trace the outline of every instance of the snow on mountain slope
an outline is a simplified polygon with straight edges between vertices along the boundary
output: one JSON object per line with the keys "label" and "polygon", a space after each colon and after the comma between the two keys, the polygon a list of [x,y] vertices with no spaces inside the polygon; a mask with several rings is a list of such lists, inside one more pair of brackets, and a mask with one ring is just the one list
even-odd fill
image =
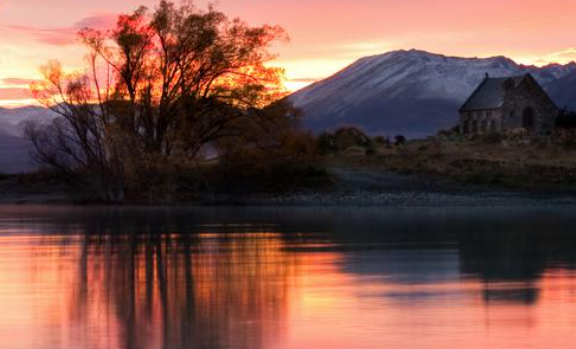
{"label": "snow on mountain slope", "polygon": [[50,110],[46,108],[39,107],[33,106],[29,106],[25,107],[13,109],[0,108],[0,129],[2,129],[2,124],[10,124],[18,128],[22,129],[26,123],[31,121],[44,122],[48,122],[52,120],[56,117],[56,114]]}
{"label": "snow on mountain slope", "polygon": [[7,135],[15,137],[17,137],[21,136],[21,129],[16,125],[14,125],[0,118],[0,135]]}
{"label": "snow on mountain slope", "polygon": [[561,77],[546,85],[545,86],[548,92],[553,98],[559,108],[566,108],[572,110],[576,110],[576,73],[572,73]]}
{"label": "snow on mountain slope", "polygon": [[34,169],[35,165],[29,154],[30,150],[30,144],[25,138],[23,133],[26,124],[31,121],[44,122],[52,120],[55,116],[50,110],[43,108],[30,106],[16,109],[8,109],[0,108],[0,173],[17,173],[28,172]]}
{"label": "snow on mountain slope", "polygon": [[442,129],[454,126],[457,122],[457,110],[487,73],[491,76],[508,76],[530,73],[546,88],[555,84],[561,79],[576,72],[576,64],[547,66],[542,68],[519,65],[506,57],[496,57],[483,59],[451,57],[414,50],[409,51],[396,51],[380,55],[363,58],[336,74],[293,94],[289,98],[304,114],[303,125],[317,132],[345,125],[354,125],[362,127],[371,134],[403,134],[410,137],[419,137],[432,134]]}

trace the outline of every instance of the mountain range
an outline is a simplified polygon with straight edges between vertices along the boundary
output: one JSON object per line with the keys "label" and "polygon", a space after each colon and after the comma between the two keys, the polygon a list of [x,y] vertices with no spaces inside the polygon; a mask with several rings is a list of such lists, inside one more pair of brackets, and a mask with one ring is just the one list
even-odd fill
{"label": "mountain range", "polygon": [[[506,57],[478,58],[451,57],[417,50],[405,51],[401,50],[363,58],[330,77],[294,93],[287,98],[303,111],[303,126],[317,133],[343,126],[353,125],[361,128],[370,135],[394,135],[401,134],[410,138],[423,137],[457,125],[459,108],[487,74],[493,77],[513,76],[529,73],[536,78],[560,108],[576,109],[576,62],[563,65],[553,64],[542,67],[521,65]],[[26,172],[35,166],[29,156],[30,145],[22,135],[26,122],[48,120],[55,116],[52,112],[43,108],[31,106],[17,109],[0,109],[0,173]]]}
{"label": "mountain range", "polygon": [[565,65],[553,64],[542,67],[521,65],[508,58],[502,56],[489,58],[468,58],[452,57],[416,50],[406,51],[402,50],[360,59],[331,77],[315,83],[291,95],[288,99],[303,112],[303,125],[317,133],[347,125],[358,126],[370,134],[392,135],[401,134],[411,138],[427,136],[456,125],[458,121],[458,109],[465,101],[487,74],[493,77],[512,76],[531,73],[550,95],[560,108],[576,109],[576,63],[570,63]]}
{"label": "mountain range", "polygon": [[34,169],[35,165],[30,156],[30,144],[24,136],[24,130],[28,122],[34,121],[45,122],[55,117],[55,114],[46,108],[31,106],[13,109],[0,108],[0,173],[16,173],[27,172]]}

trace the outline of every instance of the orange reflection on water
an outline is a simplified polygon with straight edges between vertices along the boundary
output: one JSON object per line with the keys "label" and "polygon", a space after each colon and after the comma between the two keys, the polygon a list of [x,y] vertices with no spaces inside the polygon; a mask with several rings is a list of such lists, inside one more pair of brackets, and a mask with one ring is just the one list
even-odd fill
{"label": "orange reflection on water", "polygon": [[562,267],[547,270],[535,279],[487,281],[475,275],[463,273],[461,263],[468,257],[455,250],[339,250],[338,245],[329,241],[300,239],[273,232],[227,234],[207,232],[193,235],[39,235],[27,234],[0,236],[0,349],[54,348],[73,349],[103,349],[248,348],[252,349],[373,348],[565,348],[571,346],[576,318],[576,280],[574,272]]}

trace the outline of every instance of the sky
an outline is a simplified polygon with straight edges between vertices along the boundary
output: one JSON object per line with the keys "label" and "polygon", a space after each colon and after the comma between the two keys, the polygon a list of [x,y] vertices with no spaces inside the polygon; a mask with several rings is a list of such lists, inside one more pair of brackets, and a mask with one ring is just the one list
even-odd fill
{"label": "sky", "polygon": [[[294,90],[333,74],[359,58],[398,49],[418,49],[455,56],[482,57],[505,55],[520,63],[542,65],[555,62],[566,63],[576,59],[576,27],[574,23],[576,0],[220,0],[214,3],[218,9],[232,16],[238,16],[254,25],[268,23],[283,26],[291,37],[289,42],[276,44],[272,50],[280,55],[272,64],[285,68],[288,77],[287,88]],[[103,29],[113,26],[117,14],[130,12],[142,4],[154,8],[157,0],[0,0],[0,106],[14,106],[31,103],[28,87],[30,80],[39,77],[39,66],[53,59],[59,60],[69,69],[83,68],[85,51],[76,39],[76,33],[80,28],[88,26]],[[199,7],[205,7],[208,1],[195,1]]]}

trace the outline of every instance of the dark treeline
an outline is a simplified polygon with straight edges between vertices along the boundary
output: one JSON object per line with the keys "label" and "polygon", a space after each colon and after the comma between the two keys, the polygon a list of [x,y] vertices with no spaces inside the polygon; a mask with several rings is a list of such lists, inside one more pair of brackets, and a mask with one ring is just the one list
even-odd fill
{"label": "dark treeline", "polygon": [[161,1],[153,12],[142,6],[131,14],[119,16],[116,27],[105,32],[87,28],[80,30],[79,37],[87,49],[87,69],[83,72],[68,72],[57,62],[52,62],[41,68],[45,80],[32,86],[35,98],[61,116],[49,124],[36,123],[28,126],[27,134],[34,146],[34,159],[61,175],[76,199],[121,203],[132,197],[150,201],[174,200],[183,192],[209,191],[227,181],[250,182],[264,186],[274,178],[280,177],[288,183],[309,167],[316,151],[312,136],[298,130],[298,112],[284,100],[283,70],[266,65],[275,57],[270,51],[272,43],[288,38],[281,27],[266,25],[253,27],[236,18],[232,19],[211,7],[201,10],[186,2],[178,6],[169,1]]}

